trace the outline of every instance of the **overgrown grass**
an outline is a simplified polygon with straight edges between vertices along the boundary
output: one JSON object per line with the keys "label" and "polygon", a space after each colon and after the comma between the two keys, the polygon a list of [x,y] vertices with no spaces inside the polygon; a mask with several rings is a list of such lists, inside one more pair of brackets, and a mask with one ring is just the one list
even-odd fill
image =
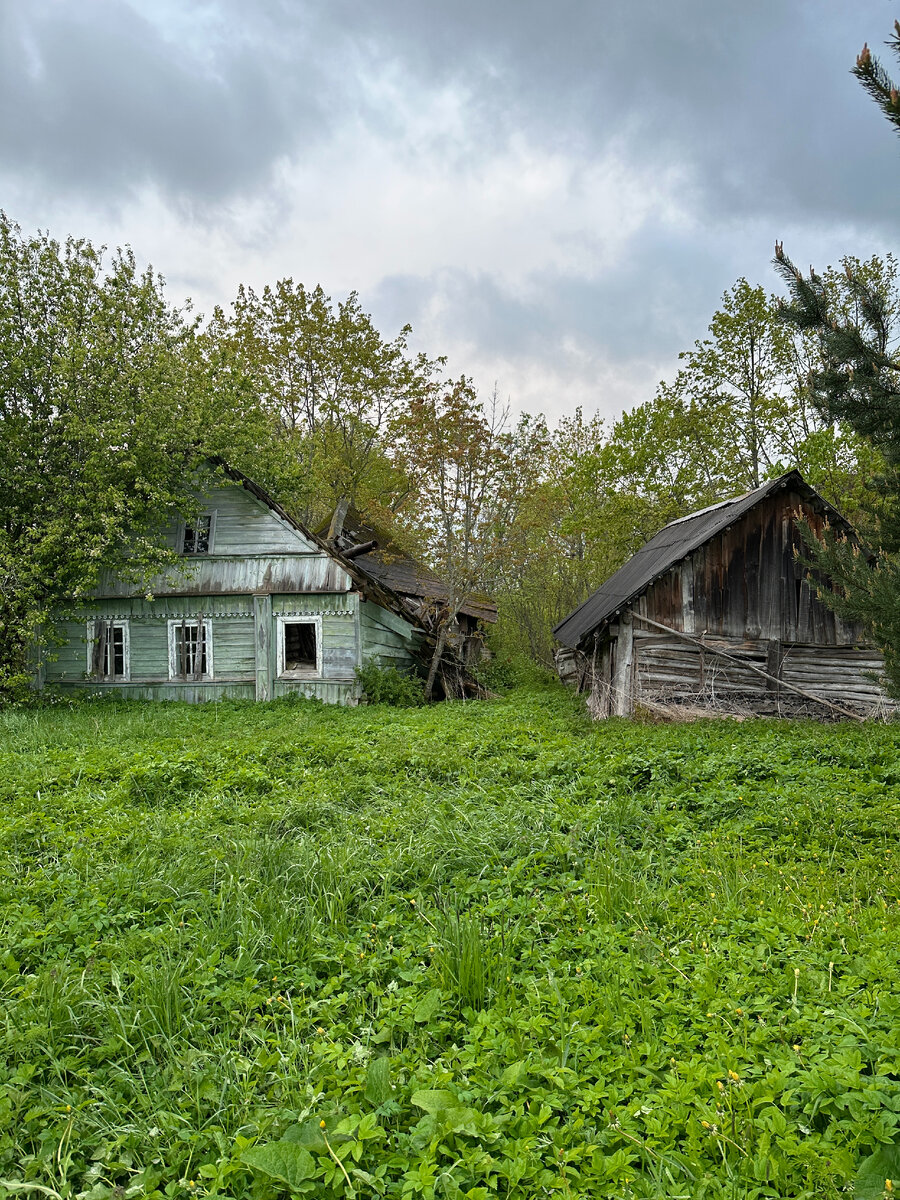
{"label": "overgrown grass", "polygon": [[900,826],[900,729],[727,721],[679,728],[587,723],[571,696],[545,687],[490,703],[350,711],[313,705],[118,705],[0,714],[0,1196],[22,1192],[64,1197],[174,1196],[607,1197],[842,1197],[861,1163],[900,1132],[897,831]]}

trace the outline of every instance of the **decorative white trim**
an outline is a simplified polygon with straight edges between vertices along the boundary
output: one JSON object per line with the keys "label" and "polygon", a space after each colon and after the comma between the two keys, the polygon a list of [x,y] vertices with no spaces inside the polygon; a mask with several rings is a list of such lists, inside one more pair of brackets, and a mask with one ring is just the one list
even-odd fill
{"label": "decorative white trim", "polygon": [[[168,638],[169,680],[177,682],[191,682],[193,679],[187,679],[178,672],[177,651],[175,629],[182,626],[197,627],[199,623],[199,618],[169,618],[167,622]],[[207,670],[193,682],[214,680],[212,618],[203,618],[203,624],[205,632]]]}
{"label": "decorative white trim", "polygon": [[[108,682],[113,683],[130,681],[130,637],[129,620],[125,618],[104,618],[98,617],[87,619],[87,652],[86,675],[100,682]],[[110,624],[115,627],[123,629],[123,660],[124,672],[121,676],[93,675],[93,656],[94,646],[97,634],[96,627],[99,622]]]}
{"label": "decorative white trim", "polygon": [[204,559],[214,554],[215,546],[216,510],[211,508],[202,510],[195,514],[194,519],[205,517],[210,517],[210,526],[207,551],[200,553],[185,553],[184,546],[185,533],[186,529],[193,526],[190,522],[183,520],[179,523],[178,540],[178,553],[189,559],[199,558]]}
{"label": "decorative white trim", "polygon": [[[312,680],[321,679],[323,659],[322,634],[322,615],[305,613],[291,614],[278,613],[276,617],[276,675],[278,679],[299,680]],[[315,672],[307,669],[285,671],[285,640],[284,625],[296,623],[311,624],[315,626],[316,662]]]}
{"label": "decorative white trim", "polygon": [[312,620],[317,617],[321,618],[323,616],[353,618],[354,614],[351,610],[343,609],[330,609],[318,608],[314,610],[281,610],[277,615],[289,618],[292,620]]}

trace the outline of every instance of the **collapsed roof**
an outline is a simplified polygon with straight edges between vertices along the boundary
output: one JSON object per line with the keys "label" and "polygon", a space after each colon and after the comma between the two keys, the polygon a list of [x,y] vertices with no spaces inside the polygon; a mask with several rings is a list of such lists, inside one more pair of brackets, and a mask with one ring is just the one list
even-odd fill
{"label": "collapsed roof", "polygon": [[[449,600],[450,590],[446,582],[417,562],[399,547],[388,532],[363,519],[358,512],[350,508],[344,520],[341,531],[331,543],[343,556],[381,585],[421,606],[431,603],[444,604]],[[486,622],[495,622],[497,618],[497,605],[485,596],[467,596],[459,611],[464,614]]]}

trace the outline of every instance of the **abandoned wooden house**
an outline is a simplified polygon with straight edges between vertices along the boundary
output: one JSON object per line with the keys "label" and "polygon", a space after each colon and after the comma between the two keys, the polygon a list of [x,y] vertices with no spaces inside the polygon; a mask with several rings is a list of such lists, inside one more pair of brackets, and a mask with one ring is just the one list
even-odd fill
{"label": "abandoned wooden house", "polygon": [[37,668],[37,686],[114,691],[134,698],[203,701],[228,697],[267,700],[295,693],[333,703],[355,704],[361,695],[356,669],[370,663],[413,673],[426,669],[435,640],[414,593],[396,590],[373,556],[375,545],[363,555],[357,542],[329,543],[295,520],[260,487],[239,472],[220,463],[217,481],[199,496],[197,514],[190,522],[178,521],[166,531],[167,545],[181,557],[177,566],[139,587],[109,571],[90,600],[55,623],[56,641]]}
{"label": "abandoned wooden house", "polygon": [[561,676],[587,694],[593,716],[632,715],[637,708],[673,714],[695,712],[777,715],[855,716],[892,707],[878,683],[883,660],[857,627],[840,619],[818,599],[815,576],[802,562],[803,543],[796,519],[802,516],[816,533],[826,525],[852,535],[848,522],[793,470],[748,493],[671,522],[553,631],[564,648],[556,655]]}

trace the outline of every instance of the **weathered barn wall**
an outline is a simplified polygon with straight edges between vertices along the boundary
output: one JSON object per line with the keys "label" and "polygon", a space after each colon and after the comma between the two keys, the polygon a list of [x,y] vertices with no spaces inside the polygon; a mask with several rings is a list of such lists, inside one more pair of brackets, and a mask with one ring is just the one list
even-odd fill
{"label": "weathered barn wall", "polygon": [[682,632],[748,640],[773,640],[824,645],[853,645],[861,639],[860,627],[845,624],[817,598],[807,570],[796,555],[803,555],[803,544],[793,516],[801,512],[815,530],[822,530],[822,518],[798,494],[787,491],[765,498],[739,521],[693,553],[647,589],[637,602],[636,611]]}
{"label": "weathered barn wall", "polygon": [[[582,689],[589,692],[596,717],[631,714],[638,705],[698,705],[713,711],[748,711],[761,714],[787,714],[816,711],[817,705],[782,684],[788,684],[852,711],[891,708],[878,682],[883,663],[881,655],[864,641],[861,629],[840,619],[817,598],[814,579],[800,561],[804,548],[794,517],[801,513],[814,529],[821,530],[822,518],[800,495],[789,491],[768,496],[731,526],[673,566],[607,626],[592,647],[576,657]],[[658,629],[659,624],[702,642],[700,646]]]}

